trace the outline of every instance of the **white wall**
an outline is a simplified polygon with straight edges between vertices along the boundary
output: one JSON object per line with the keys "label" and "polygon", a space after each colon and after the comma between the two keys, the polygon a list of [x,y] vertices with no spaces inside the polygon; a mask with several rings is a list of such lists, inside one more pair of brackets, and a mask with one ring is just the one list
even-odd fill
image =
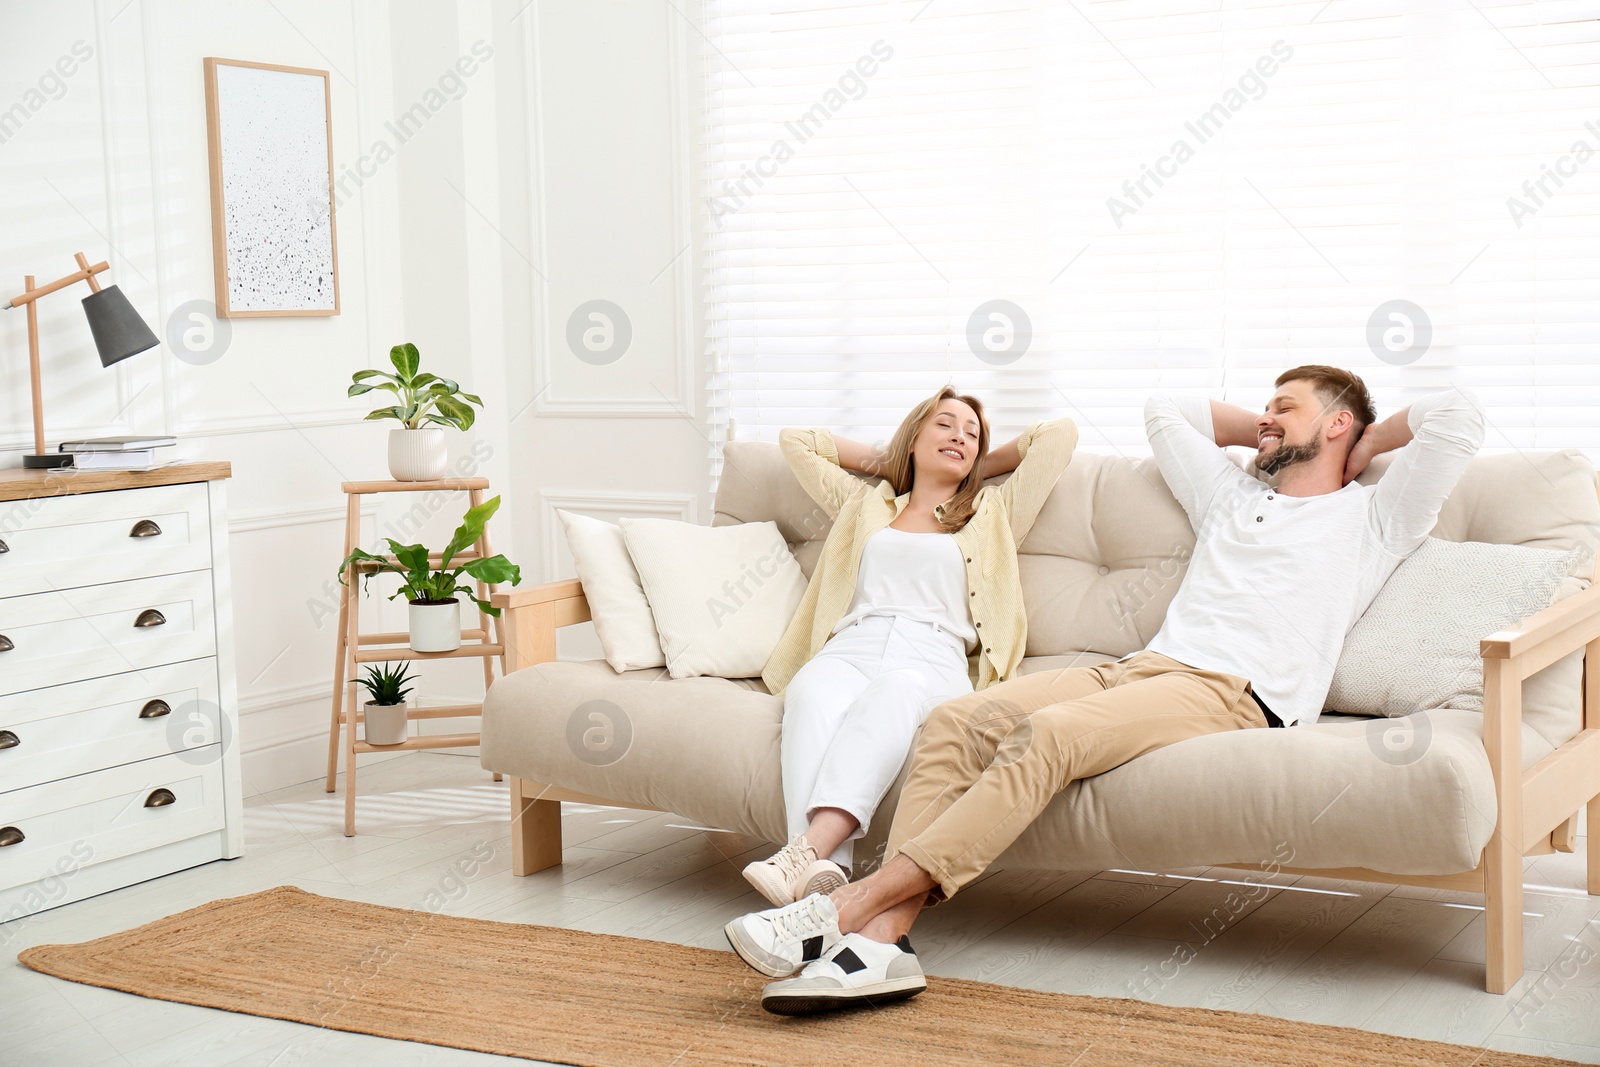
{"label": "white wall", "polygon": [[[696,297],[690,179],[693,135],[690,92],[693,29],[682,14],[695,8],[646,0],[540,0],[516,18],[518,75],[507,65],[500,69],[502,96],[499,136],[507,188],[526,181],[527,197],[505,197],[503,259],[508,351],[530,352],[532,358],[507,360],[511,397],[510,443],[521,464],[516,519],[528,559],[546,579],[573,575],[555,508],[565,508],[612,521],[625,514],[710,521],[708,441],[703,409],[702,316]],[[606,300],[622,309],[631,326],[631,343],[615,360],[568,342],[569,321],[584,304]],[[562,656],[596,654],[597,646],[579,634],[562,634]]]}
{"label": "white wall", "polygon": [[[202,57],[220,55],[331,71],[341,306],[338,317],[233,320],[230,346],[216,363],[192,367],[163,347],[103,371],[71,292],[40,303],[48,438],[122,432],[175,432],[185,456],[228,460],[243,749],[247,791],[319,777],[324,758],[335,621],[328,585],[342,550],[343,480],[384,477],[385,425],[360,422],[369,406],[343,396],[353,370],[385,363],[391,344],[416,342],[427,366],[484,395],[488,410],[453,446],[454,459],[489,477],[506,502],[493,530],[497,547],[522,565],[529,583],[570,573],[552,506],[597,513],[708,516],[704,433],[685,183],[687,26],[669,7],[639,0],[459,1],[266,0],[66,0],[60,4],[0,6],[0,110],[22,102],[27,115],[0,134],[0,202],[8,205],[0,250],[0,302],[30,273],[49,279],[73,270],[72,252],[109,260],[117,282],[159,334],[180,304],[214,296]],[[24,316],[0,312],[0,467],[17,465],[30,444]],[[565,322],[579,303],[600,297],[626,309],[633,342],[615,363],[586,362],[567,348]],[[472,663],[428,664],[422,689],[425,704],[475,698],[479,683]],[[386,498],[369,509],[362,538],[369,545],[421,498]],[[444,97],[420,132],[400,143],[385,123]],[[451,500],[427,521],[426,536],[442,541],[465,505]],[[59,84],[47,72],[78,43],[93,54]],[[400,609],[372,598],[370,628],[403,629]],[[458,719],[436,724],[444,733],[475,727]],[[394,158],[373,163],[380,140]]]}

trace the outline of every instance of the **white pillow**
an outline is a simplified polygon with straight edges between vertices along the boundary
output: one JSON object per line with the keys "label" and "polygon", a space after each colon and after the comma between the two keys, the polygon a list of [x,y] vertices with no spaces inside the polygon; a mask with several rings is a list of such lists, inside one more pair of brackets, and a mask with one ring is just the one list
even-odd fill
{"label": "white pillow", "polygon": [[616,672],[663,666],[666,662],[649,605],[620,528],[610,523],[557,508],[596,629],[607,662]]}
{"label": "white pillow", "polygon": [[640,577],[659,635],[671,678],[699,676],[746,678],[759,676],[769,656],[784,633],[804,594],[807,580],[774,521],[710,527],[669,520],[623,518],[620,523],[630,555]]}
{"label": "white pillow", "polygon": [[1325,704],[1327,710],[1351,714],[1395,717],[1435,708],[1484,709],[1480,640],[1550,605],[1567,574],[1572,556],[1568,552],[1480,542],[1452,542],[1431,538],[1400,564],[1347,636]]}

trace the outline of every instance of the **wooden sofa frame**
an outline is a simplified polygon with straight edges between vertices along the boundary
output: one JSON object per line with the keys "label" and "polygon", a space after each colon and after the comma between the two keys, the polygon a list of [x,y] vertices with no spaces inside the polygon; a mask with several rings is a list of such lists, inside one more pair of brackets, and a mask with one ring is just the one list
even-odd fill
{"label": "wooden sofa frame", "polygon": [[[1476,868],[1451,875],[1417,876],[1351,868],[1327,869],[1284,868],[1304,875],[1484,893],[1486,924],[1486,989],[1492,993],[1508,993],[1523,975],[1523,857],[1575,849],[1578,810],[1587,809],[1587,892],[1600,895],[1600,582],[1523,620],[1518,628],[1495,633],[1481,640],[1484,688],[1484,740],[1498,796],[1496,828]],[[492,602],[503,610],[510,672],[556,659],[556,631],[592,619],[580,581],[567,580],[492,595]],[[1522,770],[1522,683],[1533,674],[1581,648],[1585,650],[1582,689],[1582,728],[1576,736],[1528,769]],[[616,807],[639,807],[507,775],[511,805],[512,872],[522,877],[562,863],[561,801]]]}

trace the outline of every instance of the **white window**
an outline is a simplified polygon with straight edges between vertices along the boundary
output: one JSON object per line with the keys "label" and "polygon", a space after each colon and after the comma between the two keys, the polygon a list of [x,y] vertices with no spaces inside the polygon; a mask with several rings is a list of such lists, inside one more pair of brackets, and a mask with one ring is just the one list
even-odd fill
{"label": "white window", "polygon": [[1258,408],[1282,368],[1328,362],[1363,373],[1383,413],[1451,383],[1476,388],[1490,409],[1489,449],[1579,447],[1600,459],[1600,31],[1595,3],[1482,0],[1229,0],[1224,4],[1149,0],[845,3],[705,0],[700,185],[714,437],[772,438],[784,424],[826,425],[866,440],[885,439],[912,404],[949,381],[987,401],[999,440],[1039,417],[1074,416],[1087,447],[1143,453],[1142,401],[1152,390],[1197,391]]}

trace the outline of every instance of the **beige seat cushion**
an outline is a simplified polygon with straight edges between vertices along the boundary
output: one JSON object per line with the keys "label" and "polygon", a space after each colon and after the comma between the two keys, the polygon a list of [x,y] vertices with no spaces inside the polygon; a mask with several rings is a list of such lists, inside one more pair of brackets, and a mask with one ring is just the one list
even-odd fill
{"label": "beige seat cushion", "polygon": [[[1270,859],[1284,841],[1295,849],[1294,867],[1366,866],[1401,873],[1448,873],[1474,867],[1493,826],[1493,785],[1475,712],[1433,711],[1408,745],[1386,745],[1382,732],[1406,720],[1329,718],[1313,726],[1212,735],[1171,746],[1068,789],[1000,860],[1001,865],[1065,869],[1136,867],[1157,869]],[[495,684],[486,703],[481,750],[484,767],[610,799],[680,814],[706,824],[779,842],[786,836],[779,768],[781,705],[754,680],[668,679],[660,669],[617,674],[602,661],[551,663],[517,672]],[[626,752],[600,766],[570,741],[569,721],[592,710],[597,700],[632,735]],[[856,855],[862,861],[881,855],[900,782],[895,784]],[[1025,661],[1023,672],[1099,662],[1104,656],[1087,654]],[[1551,750],[1534,731],[1526,730],[1524,759],[1529,765]]]}
{"label": "beige seat cushion", "polygon": [[[668,678],[664,668],[616,673],[602,660],[547,663],[517,671],[495,682],[485,699],[480,746],[483,767],[621,802],[677,813],[712,826],[774,840],[785,838],[779,747],[782,702],[768,694],[759,679]],[[580,724],[595,710],[591,702],[602,702],[603,713],[630,735],[625,752],[601,762],[572,740],[582,729],[568,730],[575,716]]]}

